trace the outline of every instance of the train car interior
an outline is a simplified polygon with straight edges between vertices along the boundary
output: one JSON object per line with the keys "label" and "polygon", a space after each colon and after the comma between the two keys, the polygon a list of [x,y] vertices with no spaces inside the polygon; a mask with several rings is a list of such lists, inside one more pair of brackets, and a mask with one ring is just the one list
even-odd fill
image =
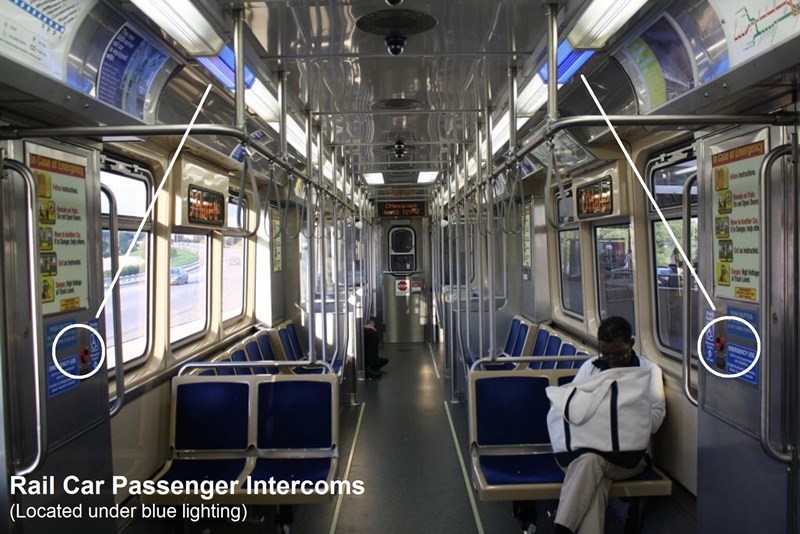
{"label": "train car interior", "polygon": [[0,532],[12,534],[411,533],[800,533],[800,432],[798,168],[800,1],[770,0],[9,0],[0,10]]}

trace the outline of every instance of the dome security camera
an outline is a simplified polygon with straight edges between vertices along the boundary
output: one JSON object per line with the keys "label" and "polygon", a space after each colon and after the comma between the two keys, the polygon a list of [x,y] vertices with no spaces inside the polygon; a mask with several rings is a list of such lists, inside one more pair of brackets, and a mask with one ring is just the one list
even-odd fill
{"label": "dome security camera", "polygon": [[387,4],[391,6],[395,6],[399,5],[404,1],[402,0],[385,0]]}
{"label": "dome security camera", "polygon": [[401,55],[404,51],[407,40],[407,38],[403,36],[397,35],[392,35],[385,38],[385,43],[388,51],[391,55],[396,56]]}

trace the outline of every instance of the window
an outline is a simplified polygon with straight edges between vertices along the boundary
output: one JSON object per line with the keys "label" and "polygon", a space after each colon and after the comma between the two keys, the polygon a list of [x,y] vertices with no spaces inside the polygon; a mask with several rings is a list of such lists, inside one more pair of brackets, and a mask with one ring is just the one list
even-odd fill
{"label": "window", "polygon": [[170,344],[179,341],[205,330],[208,323],[208,259],[209,239],[207,235],[193,234],[171,234],[170,259]]}
{"label": "window", "polygon": [[597,283],[599,310],[599,315],[601,319],[612,316],[621,316],[627,319],[631,324],[635,326],[634,293],[634,271],[632,261],[630,224],[608,226],[595,226],[595,249],[597,253]]}
{"label": "window", "polygon": [[413,229],[409,227],[395,227],[390,230],[389,235],[389,259],[390,271],[395,272],[410,272],[416,270],[416,261],[415,234]]}
{"label": "window", "polygon": [[581,264],[580,242],[578,229],[559,231],[559,253],[562,302],[565,310],[583,317],[584,311]]}
{"label": "window", "polygon": [[[246,243],[245,237],[223,236],[223,244],[222,259],[223,263],[222,274],[222,317],[223,321],[243,315],[245,303]],[[227,208],[228,228],[240,229],[238,224],[239,210],[238,199],[230,199]],[[243,223],[246,229],[247,210],[245,205],[242,215]]]}
{"label": "window", "polygon": [[[654,210],[651,210],[651,237],[654,272],[655,309],[656,331],[659,343],[666,349],[675,351],[677,357],[683,350],[684,335],[683,326],[683,282],[685,276],[691,276],[666,228]],[[678,240],[682,240],[683,224],[682,214],[683,190],[686,181],[696,175],[697,167],[692,149],[688,148],[659,156],[651,161],[651,173],[649,177],[656,201],[663,212],[669,226]],[[691,240],[691,251],[687,251],[693,262],[693,267],[697,270],[697,217],[693,207],[690,232]],[[697,189],[694,185],[690,191],[692,205],[697,206]],[[696,339],[699,334],[699,326],[696,321],[692,326],[691,339]],[[697,287],[693,282],[692,289],[694,294],[692,298],[696,298]]]}
{"label": "window", "polygon": [[[118,283],[120,287],[123,360],[126,364],[145,357],[148,345],[149,274],[151,270],[150,251],[152,224],[148,219],[134,244],[133,239],[147,209],[151,193],[151,186],[148,175],[131,171],[127,165],[106,160],[115,171],[101,170],[101,183],[111,189],[116,200],[118,221],[118,252],[120,272]],[[110,225],[108,219],[109,207],[106,195],[101,195],[103,274],[105,292],[108,288],[115,274],[112,270]],[[107,302],[104,315],[107,345],[107,369],[114,369],[116,351],[112,310],[115,304],[112,294]],[[130,247],[132,252],[126,255]]]}

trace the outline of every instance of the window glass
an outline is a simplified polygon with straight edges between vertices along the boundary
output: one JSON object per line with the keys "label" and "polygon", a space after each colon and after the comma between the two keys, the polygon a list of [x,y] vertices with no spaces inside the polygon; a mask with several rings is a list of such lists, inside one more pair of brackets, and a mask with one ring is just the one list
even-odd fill
{"label": "window glass", "polygon": [[414,242],[414,235],[411,229],[400,228],[391,230],[391,251],[394,253],[409,253],[413,252]]}
{"label": "window glass", "polygon": [[563,199],[559,193],[556,194],[557,207],[558,219],[560,223],[571,221],[575,221],[573,194],[572,188],[566,191]]}
{"label": "window glass", "polygon": [[[683,188],[686,180],[695,175],[697,171],[696,159],[688,159],[669,166],[658,168],[652,174],[652,182],[654,197],[659,207],[663,209],[682,205]],[[691,188],[692,205],[697,203],[697,188],[696,185]]]}
{"label": "window glass", "polygon": [[[683,314],[682,301],[684,276],[691,276],[664,225],[660,220],[652,221],[652,229],[655,264],[656,312],[658,338],[663,345],[678,351],[682,351],[683,343]],[[691,219],[691,251],[697,251],[697,217]],[[669,226],[678,238],[682,237],[683,225],[682,219],[668,220]],[[693,268],[697,270],[697,257],[696,252],[692,254]],[[692,283],[693,303],[697,297],[697,286]],[[697,339],[698,331],[692,333],[691,339]],[[696,324],[691,327],[697,331]]]}
{"label": "window glass", "polygon": [[[145,214],[148,206],[148,190],[150,186],[145,180],[101,170],[101,182],[111,188],[114,194],[117,207],[117,213],[119,217],[138,217],[140,221]],[[108,213],[108,202],[105,195],[101,195],[101,210],[104,214]]]}
{"label": "window glass", "polygon": [[630,224],[625,225],[601,226],[595,228],[595,249],[597,253],[597,279],[599,314],[601,319],[611,316],[621,316],[627,319],[631,324],[635,326],[634,303],[634,271],[631,259],[631,243]]}
{"label": "window glass", "polygon": [[565,309],[583,317],[584,311],[579,233],[578,229],[559,231],[559,250],[562,302]]}
{"label": "window glass", "polygon": [[170,271],[170,342],[173,343],[205,330],[208,322],[208,281],[207,277],[208,247],[208,236],[193,234],[171,234]]}
{"label": "window glass", "polygon": [[389,255],[390,271],[403,272],[413,271],[416,269],[415,236],[413,229],[409,228],[392,228],[389,233],[390,246]]}
{"label": "window glass", "polygon": [[[222,259],[223,263],[222,276],[222,317],[223,321],[240,315],[244,312],[246,259],[245,255],[246,243],[243,237],[224,236],[223,241],[223,250]],[[238,202],[228,202],[228,226],[238,226],[237,221],[239,210]],[[241,215],[246,218],[247,210]]]}
{"label": "window glass", "polygon": [[[141,232],[129,257],[125,258],[125,254],[133,239],[135,231],[120,230],[118,241],[120,268],[120,277],[118,281],[120,287],[123,354],[123,361],[128,362],[143,355],[147,346],[148,277],[149,267],[149,233]],[[105,307],[105,315],[107,362],[109,370],[115,366],[115,344],[113,318],[114,297],[112,293]],[[111,269],[110,242],[110,230],[103,230],[103,266],[104,292],[108,289],[115,274]]]}
{"label": "window glass", "polygon": [[[101,170],[101,183],[110,188],[116,200],[118,220],[118,237],[117,241],[120,276],[118,282],[120,288],[123,362],[127,363],[144,356],[148,343],[148,277],[150,270],[150,240],[151,222],[146,222],[135,243],[133,239],[148,206],[150,184],[145,178]],[[110,370],[116,366],[115,354],[117,349],[114,336],[113,312],[115,304],[112,292],[107,301],[104,314],[107,352],[106,364]],[[116,273],[112,272],[111,239],[108,218],[103,220],[102,243],[104,292],[108,289]],[[109,215],[109,205],[105,195],[101,195],[101,213]],[[127,252],[133,243],[131,254],[126,257]]]}

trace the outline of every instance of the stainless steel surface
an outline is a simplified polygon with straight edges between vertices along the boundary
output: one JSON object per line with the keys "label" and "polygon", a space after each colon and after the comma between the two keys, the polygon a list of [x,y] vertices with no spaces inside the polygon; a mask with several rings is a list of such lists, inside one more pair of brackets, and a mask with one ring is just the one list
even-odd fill
{"label": "stainless steel surface", "polygon": [[240,9],[235,9],[233,15],[234,19],[233,36],[235,64],[234,66],[235,82],[234,94],[235,98],[235,125],[237,129],[244,131],[245,127],[245,89],[244,76],[245,72],[244,49],[245,17],[244,10]]}
{"label": "stainless steel surface", "polygon": [[7,159],[2,162],[4,171],[11,171],[17,174],[22,178],[25,185],[27,201],[26,211],[27,217],[27,242],[29,269],[29,291],[28,295],[31,314],[29,323],[31,344],[33,349],[33,358],[34,382],[36,389],[34,393],[36,450],[36,454],[29,464],[21,466],[16,466],[14,470],[16,475],[25,476],[36,471],[46,458],[48,441],[47,430],[46,394],[47,388],[44,367],[44,356],[40,344],[42,337],[41,326],[41,303],[38,293],[40,274],[38,251],[38,217],[36,189],[36,182],[32,172],[27,166],[18,161]]}
{"label": "stainless steel surface", "polygon": [[288,112],[287,89],[287,82],[286,78],[287,74],[285,70],[278,71],[279,86],[278,97],[280,109],[279,122],[279,146],[280,148],[279,157],[285,159],[288,155],[288,138],[287,134],[288,128]]}
{"label": "stainless steel surface", "polygon": [[[114,417],[121,409],[124,404],[125,395],[124,376],[124,356],[122,334],[121,305],[121,294],[120,283],[115,283],[113,290],[113,298],[112,317],[114,332],[115,354],[115,378],[116,396],[109,410],[109,417]],[[110,187],[100,184],[101,193],[107,197],[109,205],[109,231],[110,237],[109,241],[111,262],[111,271],[115,277],[119,269],[118,228],[117,202],[114,194]]]}
{"label": "stainless steel surface", "polygon": [[[319,265],[320,273],[320,289],[321,311],[320,315],[321,323],[321,360],[327,361],[328,338],[327,333],[327,318],[328,314],[327,305],[327,264],[326,221],[327,217],[326,206],[326,195],[319,195],[319,226],[318,230],[319,262],[308,264],[311,271],[311,265]],[[317,133],[318,159],[317,167],[318,177],[318,182],[321,188],[325,180],[323,171],[324,167],[323,132],[323,126],[321,123]]]}
{"label": "stainless steel surface", "polygon": [[315,349],[316,339],[314,306],[316,283],[314,272],[315,260],[315,216],[314,195],[310,184],[314,182],[313,175],[313,154],[312,150],[313,136],[313,123],[312,114],[309,109],[306,113],[305,129],[306,135],[306,158],[309,181],[306,185],[305,207],[306,213],[307,263],[306,294],[307,298],[306,305],[308,356],[308,361],[312,363],[315,359]]}
{"label": "stainless steel surface", "polygon": [[[488,314],[489,343],[488,348],[490,357],[497,354],[496,340],[496,331],[497,327],[495,314],[497,305],[495,297],[495,277],[497,256],[495,252],[496,232],[495,224],[494,185],[490,180],[487,185],[488,198],[487,203],[487,234],[488,296],[489,305]],[[486,173],[488,177],[492,176],[493,155],[492,138],[492,106],[486,105],[486,132],[487,154]],[[490,89],[487,83],[487,91]]]}
{"label": "stainless steel surface", "polygon": [[547,107],[547,118],[549,124],[553,124],[558,118],[558,86],[557,69],[558,63],[557,59],[558,41],[558,12],[559,4],[555,3],[548,3],[546,9],[546,14],[548,31],[547,44],[548,70],[547,90],[548,94]]}
{"label": "stainless steel surface", "polygon": [[779,449],[774,446],[771,437],[772,398],[771,379],[771,359],[770,332],[773,315],[771,289],[771,270],[768,262],[773,258],[771,229],[768,223],[771,212],[772,176],[772,167],[781,157],[792,156],[792,144],[784,144],[774,148],[764,157],[759,174],[760,182],[760,202],[759,206],[761,226],[760,282],[761,304],[761,328],[763,341],[761,348],[761,359],[760,400],[760,425],[759,439],[762,449],[771,459],[788,464],[792,462],[793,454],[791,446],[785,443]]}
{"label": "stainless steel surface", "polygon": [[[692,292],[691,288],[693,280],[690,276],[683,276],[684,293],[682,302],[683,316],[682,320],[683,330],[682,378],[684,393],[691,404],[698,407],[698,399],[691,390],[691,374],[692,336],[690,335],[692,322],[691,315],[692,308],[691,298]],[[682,237],[683,247],[687,257],[692,258],[691,245],[691,189],[697,182],[697,174],[686,181],[683,188],[683,228]]]}

